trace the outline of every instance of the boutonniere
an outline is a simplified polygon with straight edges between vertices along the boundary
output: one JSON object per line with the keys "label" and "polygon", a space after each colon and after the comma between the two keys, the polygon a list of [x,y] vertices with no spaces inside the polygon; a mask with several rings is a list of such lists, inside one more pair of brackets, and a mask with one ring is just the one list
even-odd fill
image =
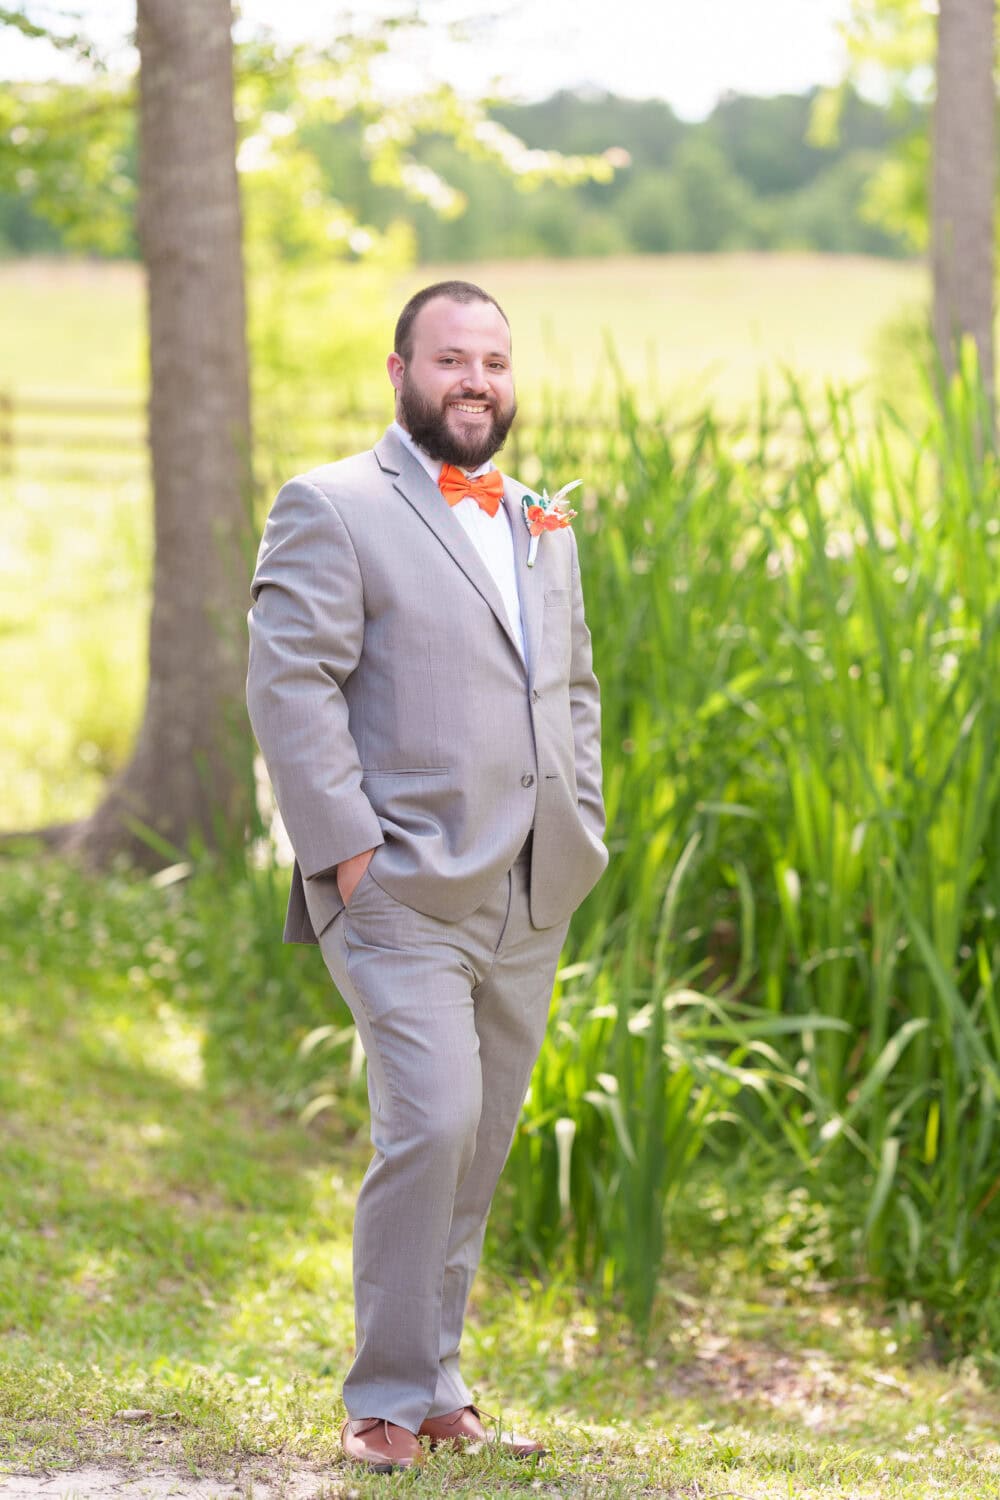
{"label": "boutonniere", "polygon": [[544,489],[539,497],[526,494],[522,497],[522,512],[531,537],[526,565],[533,566],[537,555],[539,540],[542,533],[568,527],[577,514],[568,504],[565,496],[582,484],[582,480],[575,480],[564,486],[551,498]]}

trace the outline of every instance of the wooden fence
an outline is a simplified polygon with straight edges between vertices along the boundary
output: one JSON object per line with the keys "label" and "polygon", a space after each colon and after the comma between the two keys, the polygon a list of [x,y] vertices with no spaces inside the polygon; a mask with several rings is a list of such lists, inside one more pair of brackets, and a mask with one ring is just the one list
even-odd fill
{"label": "wooden fence", "polygon": [[64,394],[26,395],[0,389],[0,477],[23,477],[62,480],[84,479],[113,471],[142,473],[147,463],[145,405],[132,396]]}
{"label": "wooden fence", "polygon": [[[148,473],[146,403],[132,395],[62,393],[32,394],[0,389],[0,479],[18,478],[73,483],[115,478],[142,478]],[[321,398],[308,409],[297,403],[293,415],[264,408],[255,413],[255,434],[262,478],[270,483],[271,473],[282,474],[366,448],[379,438],[391,416],[388,400],[380,409],[324,404]],[[523,460],[533,451],[538,419],[521,412],[504,450],[503,465],[509,472],[520,473]],[[594,416],[587,414],[560,419],[561,426],[572,428],[579,440],[592,437],[596,446],[605,438],[613,419],[605,412]]]}

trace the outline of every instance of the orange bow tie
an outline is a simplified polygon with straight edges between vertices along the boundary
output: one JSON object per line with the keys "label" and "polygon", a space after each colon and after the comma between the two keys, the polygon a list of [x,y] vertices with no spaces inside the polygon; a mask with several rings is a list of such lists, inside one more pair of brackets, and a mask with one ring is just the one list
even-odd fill
{"label": "orange bow tie", "polygon": [[438,484],[450,507],[467,498],[472,498],[491,517],[496,515],[503,495],[503,479],[499,471],[494,469],[476,478],[469,478],[459,467],[446,463],[442,467]]}

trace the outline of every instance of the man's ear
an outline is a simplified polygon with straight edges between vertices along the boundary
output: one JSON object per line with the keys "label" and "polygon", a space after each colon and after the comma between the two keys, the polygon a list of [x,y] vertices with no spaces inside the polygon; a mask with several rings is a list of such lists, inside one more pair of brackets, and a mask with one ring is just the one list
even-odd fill
{"label": "man's ear", "polygon": [[394,388],[398,391],[401,387],[405,370],[405,365],[399,354],[394,351],[388,355],[386,365],[390,380]]}

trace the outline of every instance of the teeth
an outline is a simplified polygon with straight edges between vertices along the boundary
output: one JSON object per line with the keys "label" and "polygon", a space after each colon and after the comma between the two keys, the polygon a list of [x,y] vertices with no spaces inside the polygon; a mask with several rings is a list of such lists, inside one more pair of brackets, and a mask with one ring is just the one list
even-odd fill
{"label": "teeth", "polygon": [[485,403],[475,404],[454,402],[453,407],[458,410],[475,414],[480,414],[484,412],[488,409]]}

